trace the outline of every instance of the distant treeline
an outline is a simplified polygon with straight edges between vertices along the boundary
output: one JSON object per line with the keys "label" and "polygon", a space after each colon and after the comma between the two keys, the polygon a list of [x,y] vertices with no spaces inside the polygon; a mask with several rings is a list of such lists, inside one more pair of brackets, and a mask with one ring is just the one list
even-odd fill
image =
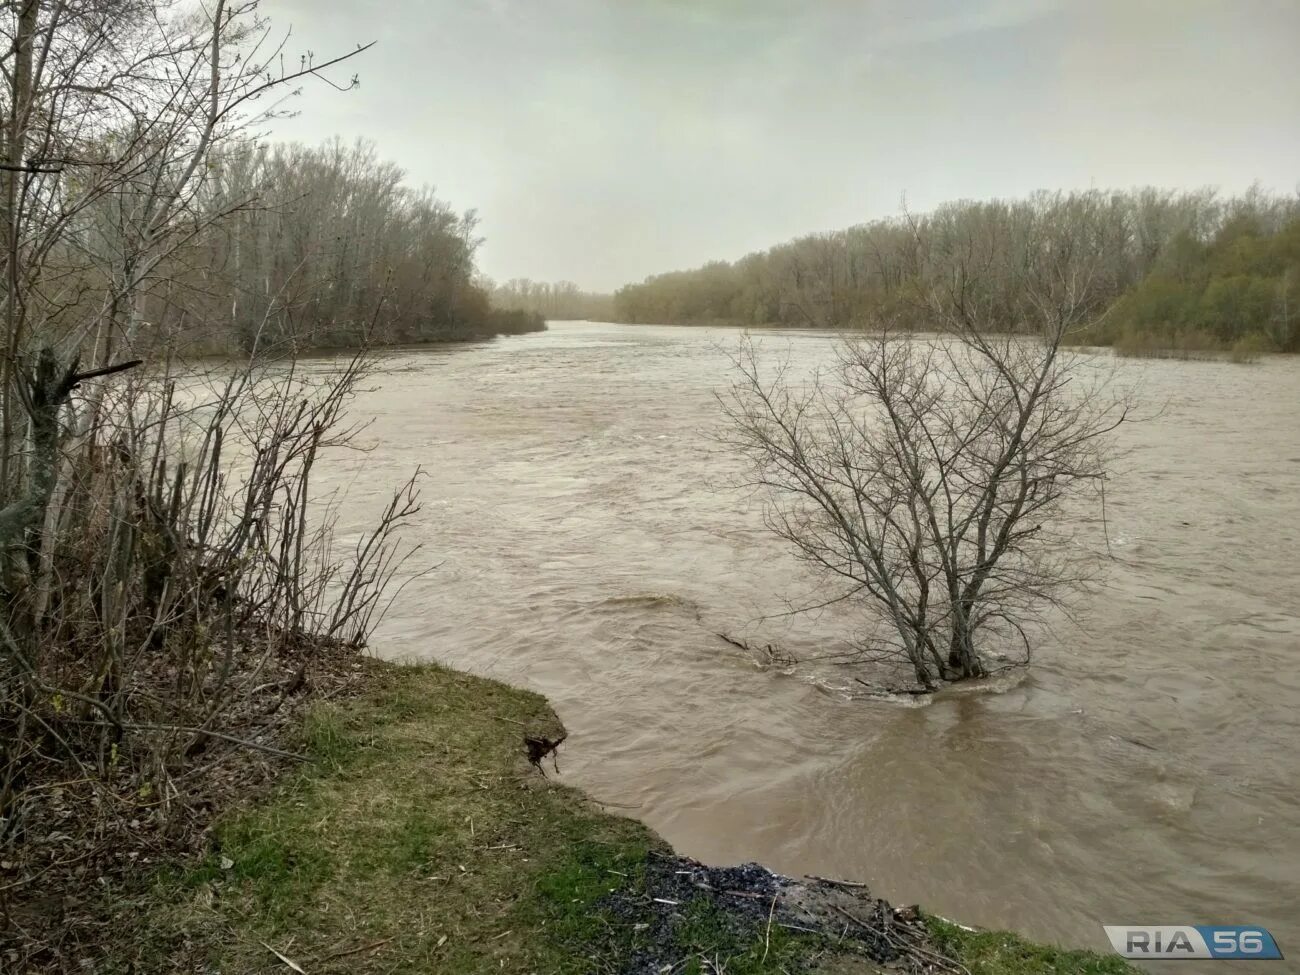
{"label": "distant treeline", "polygon": [[[1104,282],[1110,308],[1099,326],[1081,339],[1140,350],[1144,347],[1226,348],[1238,343],[1283,351],[1300,351],[1300,201],[1294,196],[1274,196],[1255,189],[1239,197],[1221,198],[1215,191],[1180,192],[1148,188],[1125,192],[1040,193],[1024,200],[949,203],[930,213],[875,221],[840,231],[809,235],[729,263],[718,260],[697,269],[657,275],[620,289],[614,296],[616,320],[632,323],[772,325],[815,328],[843,328],[889,321],[903,327],[926,328],[928,310],[916,300],[930,250],[967,242],[974,253],[999,255],[979,269],[986,284],[996,293],[1012,294],[1014,277],[1032,255],[1032,240],[1043,239],[1041,221],[1078,222],[1082,232],[1101,236],[1105,263],[1085,269]],[[1016,330],[1021,322],[1013,302],[1001,318],[1007,330]]]}
{"label": "distant treeline", "polygon": [[516,278],[501,284],[486,282],[493,306],[501,309],[521,311],[539,315],[545,319],[573,321],[577,320],[608,321],[614,314],[613,295],[582,291],[577,284],[567,281],[550,283],[533,281],[525,278]]}
{"label": "distant treeline", "polygon": [[320,147],[242,144],[214,157],[199,205],[210,213],[226,212],[219,233],[204,234],[174,254],[144,303],[145,315],[158,330],[192,349],[215,351],[271,347],[326,348],[466,340],[545,329],[543,316],[522,310],[493,308],[488,292],[475,282],[476,217],[473,211],[458,213],[428,190],[408,187],[402,168],[380,159],[368,143],[345,144],[337,140]]}

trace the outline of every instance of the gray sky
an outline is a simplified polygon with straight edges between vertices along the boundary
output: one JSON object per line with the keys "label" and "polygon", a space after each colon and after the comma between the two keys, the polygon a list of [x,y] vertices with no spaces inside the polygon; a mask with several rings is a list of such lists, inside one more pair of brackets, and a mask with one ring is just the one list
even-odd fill
{"label": "gray sky", "polygon": [[610,289],[653,273],[736,257],[798,235],[898,213],[902,197],[916,210],[950,199],[1019,195],[1038,188],[1216,185],[1234,192],[1258,178],[1267,188],[1293,192],[1300,184],[1300,0],[265,0],[264,10],[279,27],[293,27],[292,51],[313,50],[319,59],[374,39],[378,45],[354,63],[362,87],[345,95],[312,83],[292,105],[301,116],[276,124],[275,135],[314,143],[335,134],[364,137],[458,208],[478,207],[485,238],[479,265],[492,278],[570,279],[589,289]]}

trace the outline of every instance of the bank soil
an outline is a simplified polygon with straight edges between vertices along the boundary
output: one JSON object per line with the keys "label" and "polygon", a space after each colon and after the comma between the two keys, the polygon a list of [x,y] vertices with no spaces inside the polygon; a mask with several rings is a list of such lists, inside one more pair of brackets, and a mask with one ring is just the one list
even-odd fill
{"label": "bank soil", "polygon": [[1008,934],[974,932],[874,898],[864,885],[838,879],[782,877],[754,864],[716,868],[679,856],[642,824],[612,814],[558,781],[551,745],[565,735],[545,700],[533,694],[439,667],[401,667],[327,653],[307,668],[318,673],[276,707],[274,728],[249,729],[264,745],[302,756],[295,761],[262,749],[218,764],[226,771],[195,783],[186,815],[171,825],[142,828],[134,851],[124,830],[112,855],[83,857],[80,871],[48,862],[41,886],[29,884],[9,900],[3,971],[308,973],[656,973],[835,972],[1106,973],[1131,971],[1117,959],[1035,945]]}

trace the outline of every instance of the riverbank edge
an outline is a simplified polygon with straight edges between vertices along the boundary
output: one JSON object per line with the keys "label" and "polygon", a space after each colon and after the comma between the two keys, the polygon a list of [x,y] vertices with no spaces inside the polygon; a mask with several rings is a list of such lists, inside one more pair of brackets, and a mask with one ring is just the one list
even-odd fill
{"label": "riverbank edge", "polygon": [[[653,879],[675,855],[661,838],[637,821],[605,810],[583,793],[556,781],[564,756],[548,747],[566,735],[548,701],[531,692],[435,665],[394,664],[367,658],[346,695],[311,702],[291,736],[308,760],[283,767],[274,788],[251,797],[225,796],[205,853],[177,859],[103,893],[115,936],[95,972],[446,972],[650,972],[665,958],[675,972],[720,972],[882,972],[853,939],[777,922],[775,895],[765,922],[743,890],[654,898]],[[924,931],[911,971],[969,971],[973,975],[1100,975],[1136,971],[1117,958],[1035,944],[1006,932],[977,932],[918,913],[911,931]],[[924,967],[926,953],[957,963],[954,968]],[[864,887],[851,894],[871,904]]]}

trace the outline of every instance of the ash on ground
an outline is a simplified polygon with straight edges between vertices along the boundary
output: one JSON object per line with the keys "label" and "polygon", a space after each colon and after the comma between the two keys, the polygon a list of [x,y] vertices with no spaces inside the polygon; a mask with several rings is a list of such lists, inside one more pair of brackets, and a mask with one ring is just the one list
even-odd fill
{"label": "ash on ground", "polygon": [[816,877],[796,879],[776,874],[756,863],[716,868],[685,857],[652,853],[647,860],[643,885],[611,892],[600,905],[615,924],[631,925],[637,950],[625,971],[630,975],[669,975],[685,968],[696,958],[707,972],[719,961],[690,929],[703,912],[722,942],[733,944],[767,944],[773,927],[814,937],[811,961],[849,955],[869,960],[887,971],[923,975],[966,972],[961,965],[945,957],[935,948],[916,907],[895,909],[887,901],[872,897],[866,885]]}

